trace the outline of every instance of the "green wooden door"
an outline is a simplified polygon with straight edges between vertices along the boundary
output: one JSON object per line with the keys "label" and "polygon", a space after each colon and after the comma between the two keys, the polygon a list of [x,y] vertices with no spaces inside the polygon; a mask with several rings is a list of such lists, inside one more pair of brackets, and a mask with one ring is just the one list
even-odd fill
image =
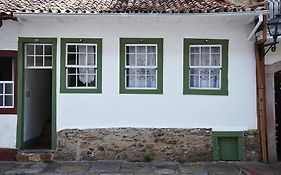
{"label": "green wooden door", "polygon": [[236,137],[220,137],[218,141],[219,149],[219,159],[222,160],[239,160],[238,143],[238,138]]}

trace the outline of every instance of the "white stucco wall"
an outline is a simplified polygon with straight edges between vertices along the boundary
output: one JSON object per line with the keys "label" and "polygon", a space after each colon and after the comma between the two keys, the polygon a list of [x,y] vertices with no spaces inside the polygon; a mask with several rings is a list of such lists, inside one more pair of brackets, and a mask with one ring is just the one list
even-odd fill
{"label": "white stucco wall", "polygon": [[1,129],[0,136],[0,148],[15,148],[16,144],[16,132],[17,116],[15,115],[0,115],[0,131]]}
{"label": "white stucco wall", "polygon": [[[156,15],[152,17],[128,16],[121,16],[115,17],[110,16],[64,17],[23,17],[18,24],[18,28],[13,28],[14,24],[3,25],[11,30],[0,32],[0,36],[6,38],[4,43],[0,41],[0,50],[7,45],[12,49],[17,49],[17,42],[14,38],[16,32],[21,37],[58,37],[57,58],[57,130],[68,128],[78,128],[123,127],[155,127],[189,128],[204,127],[227,131],[256,129],[256,94],[255,71],[255,57],[253,47],[253,41],[246,40],[254,26],[248,23],[253,20],[253,16],[238,16],[234,17],[224,16],[188,16],[160,17]],[[228,96],[194,95],[183,95],[183,38],[229,39]],[[163,95],[127,94],[119,94],[119,37],[164,38],[164,58]],[[60,82],[60,37],[102,38],[103,45],[102,94],[61,94],[59,90]],[[9,42],[9,34],[12,38]],[[16,126],[16,120],[12,125]],[[0,123],[4,124],[1,118]]]}

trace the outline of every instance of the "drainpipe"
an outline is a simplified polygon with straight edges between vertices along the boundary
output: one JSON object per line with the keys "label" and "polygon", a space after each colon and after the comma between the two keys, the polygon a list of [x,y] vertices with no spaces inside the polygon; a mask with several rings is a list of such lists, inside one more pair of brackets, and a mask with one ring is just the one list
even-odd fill
{"label": "drainpipe", "polygon": [[12,20],[17,21],[17,18],[13,16],[12,12],[11,14],[1,13],[0,14],[0,29],[3,25],[3,21],[6,20]]}
{"label": "drainpipe", "polygon": [[263,13],[259,14],[259,21],[258,22],[250,34],[247,39],[249,41],[251,38],[256,32],[258,28],[259,28],[263,21],[263,14],[261,14]]}

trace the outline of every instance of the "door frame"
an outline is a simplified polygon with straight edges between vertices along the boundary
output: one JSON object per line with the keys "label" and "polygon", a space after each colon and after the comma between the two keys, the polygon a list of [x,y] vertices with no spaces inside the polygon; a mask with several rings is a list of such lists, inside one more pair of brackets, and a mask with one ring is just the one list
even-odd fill
{"label": "door frame", "polygon": [[57,148],[57,142],[56,121],[56,73],[57,43],[57,38],[49,38],[27,37],[19,37],[18,44],[18,95],[17,106],[18,110],[17,129],[16,146],[18,149],[22,149],[24,144],[24,90],[24,59],[24,46],[26,43],[41,44],[51,44],[53,45],[52,50],[52,106],[51,127],[51,149],[54,150]]}
{"label": "door frame", "polygon": [[275,91],[274,78],[274,74],[279,71],[281,71],[281,61],[278,62],[271,65],[265,65],[265,81],[266,109],[266,121],[267,131],[266,129],[267,135],[267,143],[268,161],[271,162],[276,162],[277,160],[277,156],[276,137],[276,133],[275,122],[276,124],[275,115]]}

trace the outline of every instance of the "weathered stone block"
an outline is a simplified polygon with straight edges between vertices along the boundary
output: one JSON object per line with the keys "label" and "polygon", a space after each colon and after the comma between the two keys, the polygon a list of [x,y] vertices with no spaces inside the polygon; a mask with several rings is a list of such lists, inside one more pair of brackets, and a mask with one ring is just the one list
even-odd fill
{"label": "weathered stone block", "polygon": [[258,134],[257,130],[251,130],[247,131],[244,131],[244,135],[245,149],[245,159],[249,161],[259,161],[260,159],[260,147],[259,141]]}

